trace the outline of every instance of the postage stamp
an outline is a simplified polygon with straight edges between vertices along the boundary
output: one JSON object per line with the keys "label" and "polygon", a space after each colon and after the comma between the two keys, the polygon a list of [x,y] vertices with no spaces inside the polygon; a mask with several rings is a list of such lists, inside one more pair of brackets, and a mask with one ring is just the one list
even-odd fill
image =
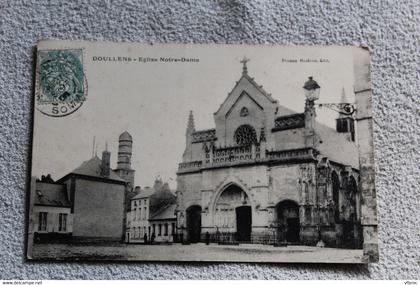
{"label": "postage stamp", "polygon": [[37,105],[37,109],[46,115],[57,117],[66,116],[76,111],[83,103],[86,99],[87,95],[87,84],[83,66],[83,49],[66,49],[62,50],[38,50],[37,67],[36,97]]}

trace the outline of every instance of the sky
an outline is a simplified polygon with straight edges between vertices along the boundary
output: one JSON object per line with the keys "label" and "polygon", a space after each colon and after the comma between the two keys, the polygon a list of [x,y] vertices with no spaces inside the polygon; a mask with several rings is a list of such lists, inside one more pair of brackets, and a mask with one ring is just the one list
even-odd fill
{"label": "sky", "polygon": [[[88,91],[87,99],[77,111],[65,117],[52,117],[44,115],[35,108],[34,115],[34,129],[32,175],[39,176],[50,173],[54,179],[59,179],[92,157],[94,135],[97,145],[97,153],[100,158],[106,142],[111,153],[111,167],[116,167],[119,134],[126,130],[133,136],[133,147],[132,168],[136,170],[135,184],[142,187],[151,186],[158,175],[175,190],[176,184],[176,171],[185,147],[185,133],[189,111],[193,110],[196,129],[214,128],[213,114],[220,106],[241,76],[242,68],[240,61],[244,56],[250,59],[247,73],[282,105],[299,112],[303,112],[305,99],[302,87],[309,76],[313,76],[321,87],[319,102],[340,102],[343,87],[349,102],[354,102],[353,85],[353,48],[335,47],[320,47],[225,45],[149,45],[122,43],[45,42],[38,48],[82,48]],[[334,128],[336,113],[324,108],[317,110],[317,120]],[[106,57],[157,58],[158,62],[130,62],[97,60]],[[159,62],[161,58],[195,58],[200,62]],[[318,62],[298,62],[300,59],[318,60]],[[329,62],[319,62],[320,58]]]}

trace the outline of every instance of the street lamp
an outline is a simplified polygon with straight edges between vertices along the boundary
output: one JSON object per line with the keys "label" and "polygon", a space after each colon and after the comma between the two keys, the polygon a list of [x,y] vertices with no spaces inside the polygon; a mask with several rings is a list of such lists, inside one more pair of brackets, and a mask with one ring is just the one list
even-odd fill
{"label": "street lamp", "polygon": [[305,95],[307,99],[307,100],[312,102],[319,99],[320,90],[320,86],[318,84],[313,78],[311,75],[308,80],[309,81],[306,81],[303,87],[304,89]]}
{"label": "street lamp", "polygon": [[[320,103],[316,104],[313,104],[321,108],[324,107],[328,108],[346,116],[351,116],[356,110],[354,104],[346,103]],[[315,80],[314,81],[312,76],[310,76],[308,81],[303,86],[306,98],[309,102],[314,103],[314,101],[319,99],[320,91],[320,87],[316,81]]]}

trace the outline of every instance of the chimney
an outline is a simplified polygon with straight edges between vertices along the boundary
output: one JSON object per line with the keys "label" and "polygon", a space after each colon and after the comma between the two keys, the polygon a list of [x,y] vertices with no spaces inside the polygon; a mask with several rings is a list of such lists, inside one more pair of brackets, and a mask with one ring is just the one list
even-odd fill
{"label": "chimney", "polygon": [[101,175],[105,177],[109,177],[110,173],[110,158],[111,154],[107,149],[107,143],[105,149],[102,153],[102,158],[101,171]]}

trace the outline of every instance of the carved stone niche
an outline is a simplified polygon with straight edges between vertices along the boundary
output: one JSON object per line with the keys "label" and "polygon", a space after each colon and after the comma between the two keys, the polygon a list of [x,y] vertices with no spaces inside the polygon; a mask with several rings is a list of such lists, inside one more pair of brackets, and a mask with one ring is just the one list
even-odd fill
{"label": "carved stone niche", "polygon": [[240,112],[240,116],[243,117],[244,117],[248,116],[249,112],[249,110],[245,107],[243,107]]}
{"label": "carved stone niche", "polygon": [[313,181],[313,167],[312,169],[311,165],[301,165],[299,169],[300,178],[304,181],[310,183],[314,182]]}
{"label": "carved stone niche", "polygon": [[322,169],[323,168],[328,168],[330,167],[330,163],[327,157],[324,157],[320,159],[318,163],[317,167]]}

